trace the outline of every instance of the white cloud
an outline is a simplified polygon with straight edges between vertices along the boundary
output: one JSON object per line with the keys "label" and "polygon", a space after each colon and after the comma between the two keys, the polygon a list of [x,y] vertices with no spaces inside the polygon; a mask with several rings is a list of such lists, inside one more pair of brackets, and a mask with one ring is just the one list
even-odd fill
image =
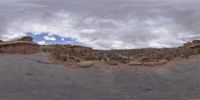
{"label": "white cloud", "polygon": [[[22,34],[26,32],[32,32],[35,34],[40,34],[43,32],[49,32],[50,35],[44,37],[45,40],[55,41],[57,39],[51,35],[54,35],[52,34],[58,35],[62,37],[70,37],[76,39],[78,43],[79,42],[87,46],[89,46],[93,47],[97,49],[127,49],[131,48],[152,47],[168,47],[173,46],[169,43],[179,43],[178,37],[176,36],[177,32],[176,31],[180,29],[180,27],[176,25],[169,19],[163,18],[146,20],[142,20],[132,19],[125,21],[120,21],[112,19],[90,18],[93,20],[88,21],[88,18],[80,17],[78,17],[69,13],[62,12],[58,12],[60,13],[57,13],[51,18],[46,22],[39,18],[35,20],[28,20],[24,21],[24,19],[16,20],[12,25],[11,29],[15,29],[15,31]],[[96,27],[103,23],[107,24],[108,22],[113,24],[116,28],[110,28],[106,27],[106,28],[102,27],[102,28],[98,27]],[[83,26],[78,27],[76,26],[82,23],[82,22],[87,24],[87,25],[83,27]],[[44,41],[40,41],[40,43],[44,43]],[[82,21],[79,20],[81,19]],[[144,32],[149,32],[147,33]]]}
{"label": "white cloud", "polygon": [[63,38],[60,39],[63,41],[65,41],[65,39]]}
{"label": "white cloud", "polygon": [[80,30],[80,33],[88,33],[89,34],[96,33],[96,30],[94,29],[84,29]]}
{"label": "white cloud", "polygon": [[44,36],[44,39],[50,41],[56,41],[56,38],[52,36]]}
{"label": "white cloud", "polygon": [[[10,2],[5,4],[0,1],[0,4],[4,4],[4,6],[0,6],[0,22],[3,23],[0,27],[1,33],[0,39],[8,40],[25,35],[26,32],[31,32],[35,34],[41,34],[41,32],[47,32],[50,34],[44,38],[47,40],[55,41],[55,37],[51,37],[55,34],[60,36],[64,38],[69,37],[78,40],[76,41],[85,45],[100,49],[121,49],[149,47],[168,47],[177,46],[187,41],[200,38],[199,34],[200,30],[198,27],[200,24],[197,20],[199,20],[200,16],[199,10],[199,2],[195,1],[181,0],[170,1],[168,0],[149,0],[147,5],[146,0],[126,0],[122,1],[118,0],[114,2],[111,0],[91,1],[93,0],[76,1],[76,2],[69,0],[45,0],[45,2],[41,0],[30,0],[26,2],[20,1],[22,2],[17,2],[18,0],[8,0]],[[15,1],[15,3],[9,3]]]}
{"label": "white cloud", "polygon": [[41,45],[46,45],[47,44],[44,40],[42,41],[38,41],[37,43]]}

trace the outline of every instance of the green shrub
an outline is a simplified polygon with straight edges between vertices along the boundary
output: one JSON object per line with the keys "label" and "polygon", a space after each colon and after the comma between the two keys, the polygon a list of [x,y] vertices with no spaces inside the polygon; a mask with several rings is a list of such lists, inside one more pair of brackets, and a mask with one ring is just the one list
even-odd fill
{"label": "green shrub", "polygon": [[197,52],[197,54],[200,54],[200,49],[198,49]]}
{"label": "green shrub", "polygon": [[83,58],[86,60],[96,60],[96,57],[92,56],[87,56]]}
{"label": "green shrub", "polygon": [[191,52],[184,52],[182,56],[182,57],[187,59],[192,55]]}
{"label": "green shrub", "polygon": [[69,57],[69,56],[58,51],[52,51],[51,54],[55,59],[63,61],[67,61]]}
{"label": "green shrub", "polygon": [[52,51],[51,54],[54,58],[59,60],[60,58],[60,53],[55,51]]}

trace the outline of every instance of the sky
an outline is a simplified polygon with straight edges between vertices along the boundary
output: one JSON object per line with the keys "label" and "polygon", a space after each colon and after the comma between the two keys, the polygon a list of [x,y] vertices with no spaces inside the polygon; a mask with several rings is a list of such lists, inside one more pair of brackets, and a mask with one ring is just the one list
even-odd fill
{"label": "sky", "polygon": [[54,43],[69,44],[74,44],[92,47],[96,49],[122,49],[145,48],[154,47],[158,48],[179,46],[186,42],[197,39],[200,39],[200,0],[0,0],[0,39],[7,41],[7,40],[11,40],[28,35],[34,37],[34,41],[41,44],[50,44]]}

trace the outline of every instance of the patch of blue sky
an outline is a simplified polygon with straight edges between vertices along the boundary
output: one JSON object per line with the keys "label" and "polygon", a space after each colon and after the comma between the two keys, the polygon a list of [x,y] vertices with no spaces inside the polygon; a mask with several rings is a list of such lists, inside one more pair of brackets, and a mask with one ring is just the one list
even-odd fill
{"label": "patch of blue sky", "polygon": [[[49,35],[49,33],[48,32],[44,32],[39,34],[35,34],[31,32],[27,32],[26,35],[33,37],[33,41],[36,42],[44,41],[46,44],[69,44],[74,45],[78,45],[82,44],[76,41],[78,40],[68,37],[63,37],[56,35]],[[45,37],[52,38],[50,39],[45,39]]]}

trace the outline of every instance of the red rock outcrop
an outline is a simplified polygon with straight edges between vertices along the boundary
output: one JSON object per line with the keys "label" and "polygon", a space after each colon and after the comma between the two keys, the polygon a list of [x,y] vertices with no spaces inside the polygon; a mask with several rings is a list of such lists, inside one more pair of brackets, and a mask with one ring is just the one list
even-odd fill
{"label": "red rock outcrop", "polygon": [[32,41],[29,37],[29,39],[25,37],[26,38],[22,37],[24,38],[20,39],[20,41],[13,41],[1,42],[0,45],[0,53],[10,53],[25,54],[30,54],[39,52],[39,50],[40,46],[36,43],[32,42]]}
{"label": "red rock outcrop", "polygon": [[117,65],[120,64],[116,61],[108,61],[107,63],[110,65]]}
{"label": "red rock outcrop", "polygon": [[95,50],[92,49],[92,48],[81,46],[73,45],[75,46],[69,45],[48,45],[46,46],[41,46],[42,50],[46,52],[55,52],[55,51],[59,52],[63,54],[67,54],[71,56],[81,57],[86,56],[91,56],[95,54]]}

